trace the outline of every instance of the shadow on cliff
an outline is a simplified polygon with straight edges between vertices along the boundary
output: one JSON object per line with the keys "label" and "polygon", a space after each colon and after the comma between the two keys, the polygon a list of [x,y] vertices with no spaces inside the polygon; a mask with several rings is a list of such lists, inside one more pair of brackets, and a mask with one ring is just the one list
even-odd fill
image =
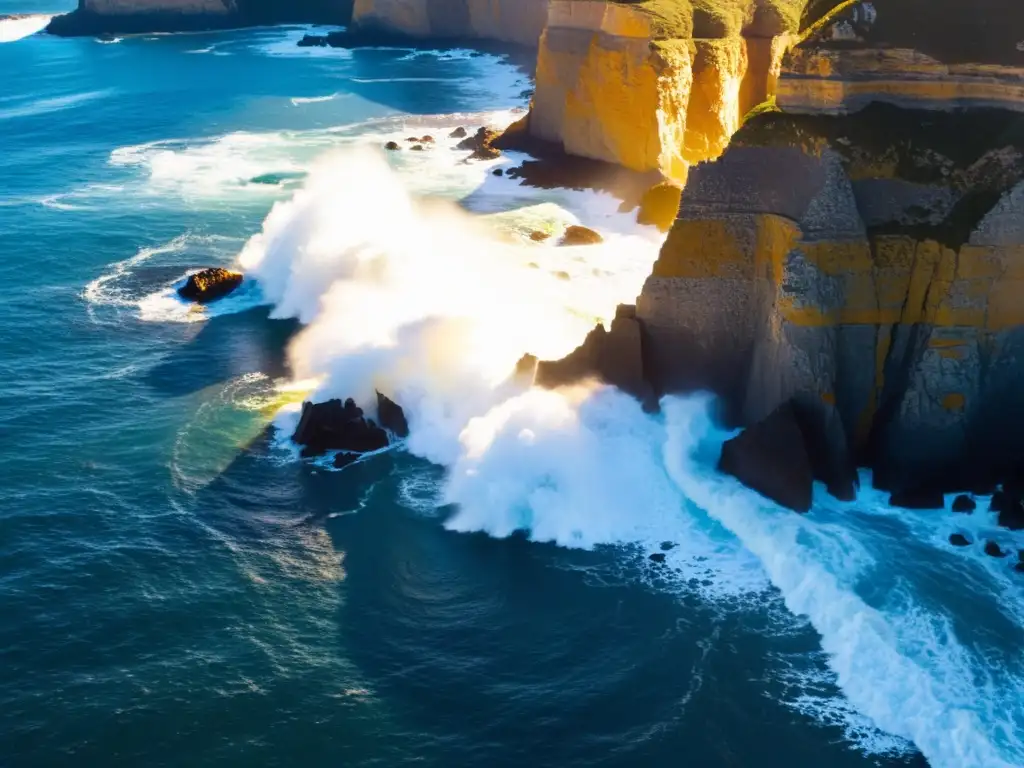
{"label": "shadow on cliff", "polygon": [[259,307],[243,312],[211,318],[191,340],[173,350],[164,361],[147,372],[143,378],[152,389],[169,396],[183,396],[245,374],[262,373],[273,379],[287,375],[286,350],[289,342],[301,326],[295,320],[271,320],[267,307]]}

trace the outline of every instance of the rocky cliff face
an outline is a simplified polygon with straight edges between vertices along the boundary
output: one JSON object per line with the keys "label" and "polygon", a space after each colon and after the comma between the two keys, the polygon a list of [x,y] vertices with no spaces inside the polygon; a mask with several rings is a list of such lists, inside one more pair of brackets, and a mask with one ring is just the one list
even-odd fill
{"label": "rocky cliff face", "polygon": [[531,137],[561,145],[567,153],[622,165],[637,171],[658,171],[678,182],[684,182],[689,165],[720,155],[745,113],[773,93],[793,23],[782,16],[761,14],[760,3],[749,0],[737,12],[743,25],[732,29],[713,22],[686,3],[678,3],[681,14],[669,31],[647,7],[583,0],[551,0],[546,29],[540,39],[534,100],[525,126]]}
{"label": "rocky cliff face", "polygon": [[52,34],[68,36],[113,33],[121,34],[166,31],[186,31],[282,23],[347,23],[351,16],[352,0],[198,0],[79,0],[78,8],[72,13],[55,17],[47,29]]}
{"label": "rocky cliff face", "polygon": [[422,38],[477,39],[497,41],[532,47],[536,47],[547,20],[548,0],[355,0],[352,23],[361,28],[381,30]]}
{"label": "rocky cliff face", "polygon": [[[679,216],[637,303],[637,316],[644,328],[645,367],[659,391],[710,389],[721,395],[731,422],[753,424],[794,396],[819,404],[861,464],[874,467],[876,484],[889,488],[984,486],[1024,458],[1024,213],[1024,122],[1016,48],[979,54],[973,44],[957,44],[956,29],[975,27],[991,5],[992,20],[1024,33],[1024,5],[988,0],[972,6],[941,0],[929,4],[928,31],[942,18],[942,33],[919,34],[908,17],[920,3],[876,3],[878,27],[860,26],[856,39],[837,40],[828,30],[787,57],[778,90],[780,111],[758,115],[739,131],[721,158],[691,171]],[[965,50],[981,60],[964,61]]]}

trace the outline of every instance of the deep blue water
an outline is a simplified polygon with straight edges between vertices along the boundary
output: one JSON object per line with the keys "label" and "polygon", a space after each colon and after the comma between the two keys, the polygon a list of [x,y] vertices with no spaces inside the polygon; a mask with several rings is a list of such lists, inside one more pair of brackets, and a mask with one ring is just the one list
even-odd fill
{"label": "deep blue water", "polygon": [[[0,762],[4,766],[104,765],[749,766],[887,766],[921,764],[914,740],[935,766],[1024,764],[1023,582],[1004,564],[944,546],[953,527],[1024,546],[986,520],[896,513],[870,498],[854,509],[823,504],[807,519],[759,508],[722,481],[684,481],[657,519],[625,478],[611,511],[645,531],[634,538],[590,530],[598,514],[566,498],[560,509],[582,549],[529,541],[540,520],[527,513],[510,537],[455,532],[444,524],[457,510],[430,502],[446,470],[400,449],[335,473],[291,458],[275,441],[271,421],[287,397],[274,385],[292,377],[285,351],[299,323],[270,317],[254,285],[226,311],[197,319],[165,296],[190,266],[231,263],[276,201],[289,198],[316,157],[335,146],[414,126],[454,125],[425,116],[520,107],[525,74],[494,56],[399,50],[297,51],[297,28],[196,35],[129,38],[113,44],[32,36],[0,47]],[[409,186],[457,197],[484,179],[399,162]],[[646,559],[662,539],[675,544],[664,567]],[[35,10],[22,0],[2,0],[0,13]],[[672,431],[670,422],[642,422],[654,435]],[[251,179],[272,172],[282,185],[253,184]],[[650,467],[668,487],[672,468]]]}

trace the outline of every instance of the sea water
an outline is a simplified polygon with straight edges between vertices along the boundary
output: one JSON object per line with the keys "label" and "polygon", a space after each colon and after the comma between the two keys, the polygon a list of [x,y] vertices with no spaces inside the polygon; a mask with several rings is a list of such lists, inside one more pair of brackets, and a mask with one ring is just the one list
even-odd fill
{"label": "sea water", "polygon": [[[621,392],[592,385],[541,393],[507,376],[522,352],[556,357],[639,293],[662,239],[598,193],[529,190],[490,173],[520,158],[466,165],[446,135],[456,126],[506,125],[523,106],[529,77],[507,57],[464,50],[298,49],[301,27],[66,41],[33,33],[42,21],[0,20],[0,287],[0,765],[487,765],[898,766],[1011,766],[1024,764],[1024,582],[1007,561],[984,556],[980,541],[1022,548],[1024,538],[996,528],[990,513],[898,512],[870,489],[849,505],[819,493],[805,518],[776,508],[713,470],[722,439],[706,395],[668,398],[654,417]],[[408,440],[340,471],[299,458],[286,439],[303,397],[351,396],[369,404],[377,388],[405,405],[412,430]],[[197,311],[174,296],[189,271],[209,264],[245,269],[246,282],[225,301]],[[599,247],[555,248],[558,233],[570,222],[594,227],[607,238]],[[4,0],[0,14],[67,10]],[[418,153],[404,139],[426,133],[438,141]],[[946,539],[959,529],[978,544],[955,550]],[[554,236],[538,245],[527,236],[538,229]],[[406,149],[385,155],[389,139]]]}

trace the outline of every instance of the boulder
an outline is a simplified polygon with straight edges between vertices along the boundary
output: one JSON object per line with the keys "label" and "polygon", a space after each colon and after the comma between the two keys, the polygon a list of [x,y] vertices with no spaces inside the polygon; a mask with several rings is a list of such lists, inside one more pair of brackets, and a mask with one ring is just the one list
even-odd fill
{"label": "boulder", "polygon": [[944,498],[941,492],[933,489],[921,488],[922,489],[903,490],[895,492],[890,496],[890,506],[914,510],[938,510],[944,508]]}
{"label": "boulder", "polygon": [[786,402],[764,419],[724,444],[718,467],[721,472],[731,475],[748,487],[780,505],[801,513],[809,512],[812,501],[813,471],[796,410],[792,402]]}
{"label": "boulder", "polygon": [[670,183],[664,182],[651,187],[645,191],[641,198],[637,215],[637,223],[656,226],[663,232],[667,232],[675,221],[678,213],[682,191],[680,187]]}
{"label": "boulder", "polygon": [[382,427],[390,430],[396,437],[403,438],[409,436],[409,427],[403,409],[391,400],[377,391],[378,419]]}
{"label": "boulder", "polygon": [[504,170],[501,168],[497,168],[492,171],[492,175],[498,177],[500,177],[504,176]]}
{"label": "boulder", "polygon": [[420,143],[420,138],[418,137],[412,136],[414,137],[408,137],[404,140],[408,143]]}
{"label": "boulder", "polygon": [[398,143],[393,141],[388,141],[384,146],[385,149],[389,151],[399,151],[401,148]]}
{"label": "boulder", "polygon": [[409,149],[412,151],[424,151],[424,146],[420,144],[416,144]]}
{"label": "boulder", "polygon": [[459,126],[449,133],[448,137],[454,139],[462,139],[467,137],[467,130],[463,127]]}
{"label": "boulder", "polygon": [[955,499],[952,505],[952,512],[968,514],[973,512],[976,508],[976,503],[970,496],[964,495],[958,495]]}
{"label": "boulder", "polygon": [[570,225],[565,231],[559,243],[560,246],[592,245],[602,243],[604,239],[600,234],[589,228],[577,225]]}
{"label": "boulder", "polygon": [[992,496],[991,509],[998,514],[998,525],[1013,530],[1024,530],[1024,499],[1016,493],[1006,490],[1005,485],[1003,489]]}
{"label": "boulder", "polygon": [[950,534],[949,541],[951,545],[958,547],[965,547],[971,544],[970,540],[962,534],[958,533]]}
{"label": "boulder", "polygon": [[189,276],[185,285],[178,289],[178,293],[182,298],[200,303],[207,303],[225,297],[236,289],[243,282],[243,274],[217,267],[210,267],[199,271]]}
{"label": "boulder", "polygon": [[985,554],[993,557],[1000,558],[1006,557],[1008,553],[1002,550],[1000,546],[995,542],[990,540],[985,542],[984,550]]}
{"label": "boulder", "polygon": [[542,242],[547,240],[551,238],[551,233],[539,231],[535,230],[530,233],[529,237],[531,241],[538,242]]}
{"label": "boulder", "polygon": [[663,553],[653,553],[649,555],[649,560],[657,564],[663,564],[666,559],[666,555]]}
{"label": "boulder", "polygon": [[425,144],[431,144],[435,142],[434,136],[428,135],[423,135],[419,140],[420,143]]}
{"label": "boulder", "polygon": [[345,400],[334,399],[319,403],[304,402],[300,419],[292,438],[293,442],[303,447],[302,456],[315,456],[330,450],[358,453],[377,450],[386,447],[389,443],[386,432],[372,421],[364,418],[363,412],[352,399]]}
{"label": "boulder", "polygon": [[631,306],[621,304],[608,332],[602,325],[597,325],[578,348],[561,360],[538,362],[535,381],[540,386],[551,388],[573,384],[582,380],[593,378],[612,385],[640,400],[647,407],[654,407],[654,393],[644,374],[641,329]]}

